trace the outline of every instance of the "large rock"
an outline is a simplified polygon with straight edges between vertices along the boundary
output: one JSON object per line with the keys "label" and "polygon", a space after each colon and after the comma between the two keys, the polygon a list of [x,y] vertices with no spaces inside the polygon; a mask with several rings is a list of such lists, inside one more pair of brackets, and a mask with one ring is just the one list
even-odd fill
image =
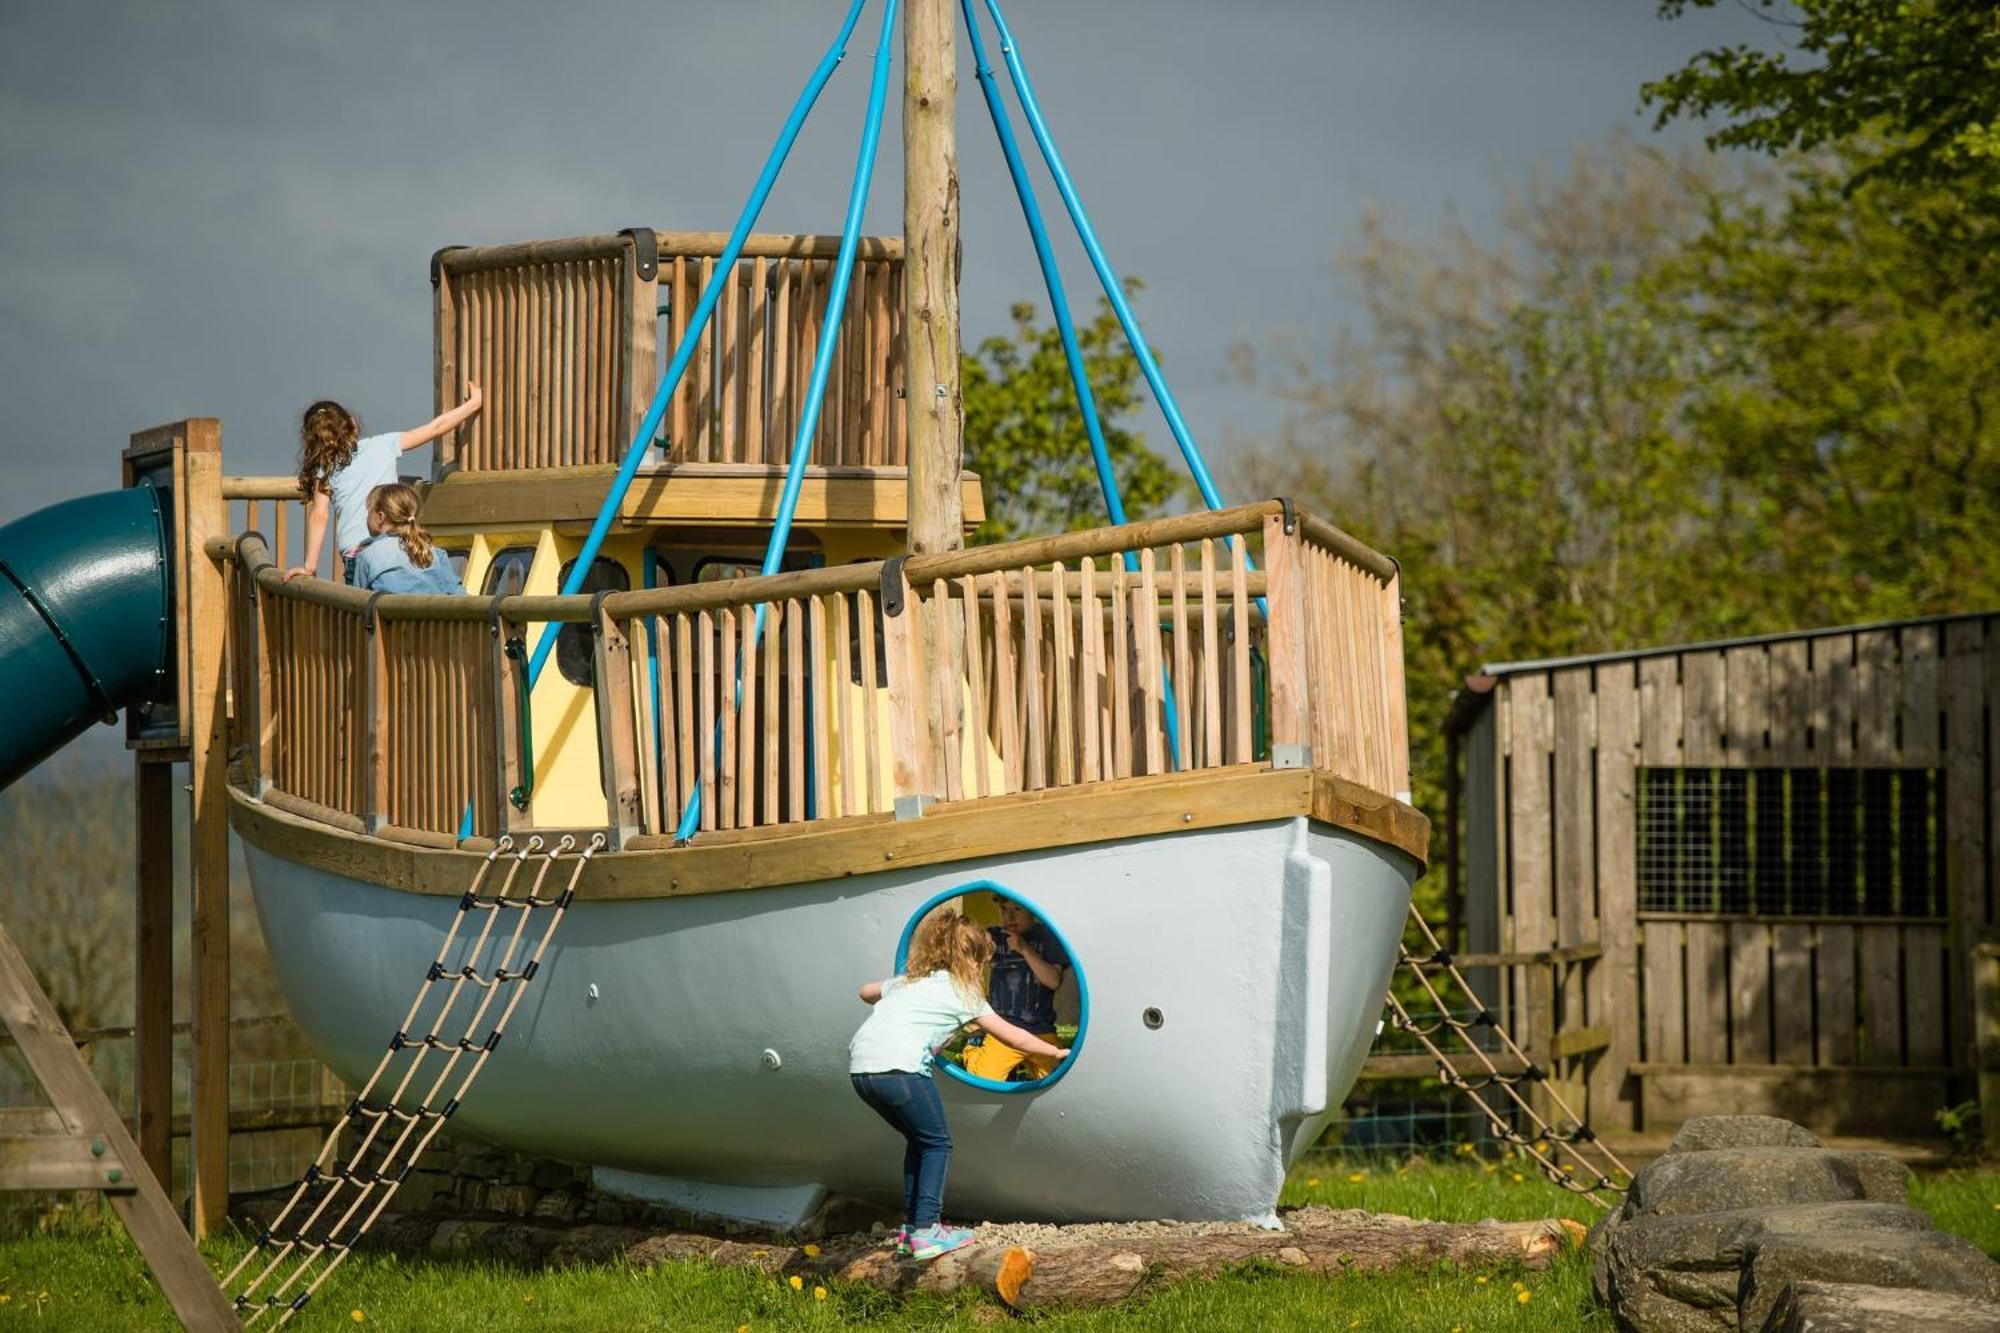
{"label": "large rock", "polygon": [[1593,1251],[1593,1280],[1598,1297],[1626,1327],[1681,1331],[1732,1329],[1738,1325],[1738,1294],[1744,1255],[1756,1242],[1770,1235],[1809,1235],[1822,1230],[1849,1231],[1863,1227],[1923,1232],[1932,1224],[1922,1212],[1902,1204],[1845,1201],[1691,1214],[1674,1214],[1640,1217],[1605,1229]]}
{"label": "large rock", "polygon": [[1643,1169],[1633,1182],[1621,1215],[1627,1220],[1638,1217],[1691,1214],[1754,1207],[1856,1200],[1897,1203],[1906,1201],[1910,1171],[1889,1154],[1878,1152],[1840,1152],[1808,1147],[1743,1147],[1681,1152],[1664,1155]]}
{"label": "large rock", "polygon": [[1970,1242],[1947,1233],[1873,1228],[1854,1228],[1763,1235],[1748,1243],[1738,1303],[1739,1327],[1750,1330],[1761,1329],[1790,1284],[1797,1282],[1847,1282],[1887,1288],[1908,1288],[1959,1295],[2000,1308],[2000,1266]]}
{"label": "large rock", "polygon": [[1684,1123],[1667,1149],[1667,1153],[1708,1151],[1725,1148],[1752,1147],[1795,1147],[1818,1148],[1824,1146],[1817,1137],[1803,1126],[1781,1118],[1758,1115],[1720,1115],[1694,1117]]}
{"label": "large rock", "polygon": [[1881,1333],[1904,1330],[1923,1330],[1927,1333],[2000,1333],[2000,1306],[1959,1295],[1864,1285],[1802,1281],[1791,1284],[1764,1324],[1764,1333]]}

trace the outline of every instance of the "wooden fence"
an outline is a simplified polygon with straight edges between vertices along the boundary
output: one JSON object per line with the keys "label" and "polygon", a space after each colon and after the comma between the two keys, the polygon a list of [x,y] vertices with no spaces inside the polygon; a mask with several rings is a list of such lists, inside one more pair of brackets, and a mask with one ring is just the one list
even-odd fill
{"label": "wooden fence", "polygon": [[[667,461],[781,464],[788,460],[827,307],[838,237],[752,235],[728,273],[717,268],[727,238],[720,234],[637,231],[514,245],[447,249],[434,262],[435,397],[439,411],[458,402],[468,379],[485,390],[487,408],[441,443],[441,464],[471,471],[616,463],[623,458],[656,391],[663,358],[692,336],[696,346],[662,425]],[[906,460],[901,392],[901,241],[866,237],[858,253],[812,449],[815,465],[901,466]],[[722,283],[711,319],[698,330],[688,326],[703,291]]]}
{"label": "wooden fence", "polygon": [[[1604,957],[1567,984],[1557,999],[1586,1026],[1607,1026],[1612,1042],[1578,1074],[1598,1127],[1669,1126],[1702,1109],[1765,1111],[1807,1120],[1831,1131],[1928,1133],[1934,1110],[1969,1091],[1977,1061],[1974,946],[1995,929],[1990,847],[1997,776],[1991,728],[2000,694],[2000,630],[1992,618],[1973,616],[1497,668],[1478,713],[1461,728],[1465,916],[1469,947],[1527,951],[1601,945]],[[1525,982],[1504,972],[1494,978],[1500,1002],[1517,1002]]]}
{"label": "wooden fence", "polygon": [[[549,621],[593,625],[597,739],[608,826],[624,839],[672,833],[691,794],[700,792],[702,830],[740,829],[885,811],[902,795],[961,799],[1253,762],[1308,763],[1387,794],[1408,789],[1395,566],[1333,528],[1273,502],[1007,545],[726,582],[577,597],[374,597],[320,580],[286,581],[254,534],[215,548],[233,559],[232,674],[239,762],[264,800],[340,827],[428,845],[452,845],[467,818],[480,833],[534,826],[532,771],[535,757],[522,748],[525,647]],[[946,639],[956,639],[966,671],[954,680],[932,669]],[[1268,568],[1252,568],[1251,542],[1260,542]]]}

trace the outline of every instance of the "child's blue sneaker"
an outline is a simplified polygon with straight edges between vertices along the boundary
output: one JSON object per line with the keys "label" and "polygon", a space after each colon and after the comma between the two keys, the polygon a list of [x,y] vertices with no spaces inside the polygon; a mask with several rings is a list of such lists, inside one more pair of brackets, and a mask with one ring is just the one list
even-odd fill
{"label": "child's blue sneaker", "polygon": [[916,1230],[910,1237],[910,1253],[912,1258],[920,1261],[934,1259],[944,1254],[967,1245],[975,1236],[972,1230],[947,1227],[940,1223]]}

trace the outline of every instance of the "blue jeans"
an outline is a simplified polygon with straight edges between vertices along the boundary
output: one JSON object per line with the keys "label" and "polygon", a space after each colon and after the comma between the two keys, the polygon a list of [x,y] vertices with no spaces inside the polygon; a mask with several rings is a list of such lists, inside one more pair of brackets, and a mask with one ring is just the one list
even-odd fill
{"label": "blue jeans", "polygon": [[930,1077],[908,1072],[893,1072],[852,1074],[852,1082],[860,1098],[904,1137],[904,1214],[906,1225],[917,1229],[939,1223],[952,1142],[939,1093]]}

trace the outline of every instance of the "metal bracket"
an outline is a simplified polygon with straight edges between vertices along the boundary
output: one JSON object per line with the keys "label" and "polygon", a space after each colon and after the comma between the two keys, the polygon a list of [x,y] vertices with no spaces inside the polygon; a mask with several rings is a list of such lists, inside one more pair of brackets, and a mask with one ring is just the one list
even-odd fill
{"label": "metal bracket", "polygon": [[1297,512],[1293,500],[1287,496],[1275,497],[1282,508],[1283,531],[1287,535],[1291,535],[1296,531],[1297,523]]}
{"label": "metal bracket", "polygon": [[363,619],[365,632],[372,637],[377,631],[377,624],[378,614],[376,608],[377,602],[384,596],[389,595],[385,592],[378,591],[370,594],[364,608]]}
{"label": "metal bracket", "polygon": [[920,818],[932,804],[938,803],[938,797],[927,794],[898,795],[894,801],[894,817],[899,822]]}
{"label": "metal bracket", "polygon": [[434,289],[441,285],[443,256],[451,252],[463,250],[469,248],[462,245],[447,245],[436,250],[431,257],[429,264],[429,273],[430,283]]}
{"label": "metal bracket", "polygon": [[245,580],[245,590],[246,600],[254,606],[258,601],[259,588],[254,572],[248,572],[248,563],[243,553],[244,543],[253,537],[268,550],[268,544],[264,534],[255,530],[248,530],[238,535],[235,545],[236,556],[239,567],[245,570],[248,575]]}
{"label": "metal bracket", "polygon": [[881,573],[880,586],[880,601],[883,614],[888,617],[899,617],[905,607],[904,592],[905,582],[902,576],[902,568],[908,556],[897,555],[884,562]]}
{"label": "metal bracket", "polygon": [[620,229],[619,235],[630,238],[634,244],[637,274],[642,280],[651,281],[656,278],[658,265],[657,237],[650,227]]}
{"label": "metal bracket", "polygon": [[1312,750],[1310,745],[1287,743],[1281,744],[1275,743],[1270,746],[1270,760],[1273,770],[1287,770],[1306,769],[1312,767]]}
{"label": "metal bracket", "polygon": [[107,720],[114,719],[117,711],[100,681],[38,593],[13,571],[4,561],[0,561],[0,575],[15,586],[21,596],[43,621],[71,664],[84,688],[93,709]]}

